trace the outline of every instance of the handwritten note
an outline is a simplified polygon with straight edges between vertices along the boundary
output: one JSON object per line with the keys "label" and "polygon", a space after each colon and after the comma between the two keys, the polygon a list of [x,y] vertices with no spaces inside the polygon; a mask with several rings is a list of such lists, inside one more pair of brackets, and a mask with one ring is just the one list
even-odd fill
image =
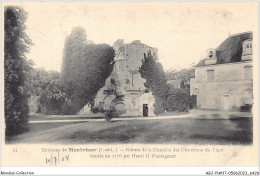
{"label": "handwritten note", "polygon": [[70,158],[70,154],[69,156],[68,154],[62,155],[58,152],[57,153],[53,153],[49,156],[51,157],[46,157],[45,159],[46,161],[46,165],[57,165],[64,162],[68,162]]}

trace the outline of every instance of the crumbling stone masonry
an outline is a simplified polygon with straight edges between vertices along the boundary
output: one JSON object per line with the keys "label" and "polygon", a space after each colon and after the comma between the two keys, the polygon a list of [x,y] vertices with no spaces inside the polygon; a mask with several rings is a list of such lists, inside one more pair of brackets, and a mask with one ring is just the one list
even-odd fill
{"label": "crumbling stone masonry", "polygon": [[147,91],[144,85],[145,81],[141,76],[139,72],[145,54],[148,55],[148,53],[154,55],[154,58],[157,59],[158,55],[157,49],[153,48],[141,43],[139,40],[134,41],[128,44],[124,44],[124,40],[120,39],[114,43],[113,47],[115,51],[114,68],[111,74],[107,79],[104,87],[100,89],[96,96],[95,101],[95,105],[101,110],[107,111],[112,110],[118,115],[125,116],[154,116],[154,98],[151,92]]}

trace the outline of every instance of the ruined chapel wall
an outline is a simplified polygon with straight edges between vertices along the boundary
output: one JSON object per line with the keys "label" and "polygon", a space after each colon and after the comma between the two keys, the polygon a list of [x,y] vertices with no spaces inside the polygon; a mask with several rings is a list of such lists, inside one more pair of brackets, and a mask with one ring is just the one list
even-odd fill
{"label": "ruined chapel wall", "polygon": [[[149,112],[149,116],[153,115],[153,110],[154,99],[151,93],[148,97],[148,94],[144,95],[145,86],[144,88],[145,79],[142,78],[139,72],[139,68],[142,66],[142,61],[144,58],[144,54],[148,56],[148,52],[157,57],[157,49],[153,48],[141,43],[140,41],[134,41],[129,44],[124,44],[124,41],[120,39],[115,42],[113,46],[115,52],[115,56],[114,60],[115,62],[113,70],[111,74],[107,79],[104,88],[100,89],[96,97],[95,101],[95,105],[100,104],[98,103],[104,101],[104,107],[109,108],[110,103],[116,95],[110,95],[104,94],[107,90],[116,89],[116,94],[120,95],[124,95],[124,102],[126,109],[126,115],[142,116],[142,110],[143,104],[148,104]],[[114,79],[116,86],[115,88],[111,83],[111,79]]]}

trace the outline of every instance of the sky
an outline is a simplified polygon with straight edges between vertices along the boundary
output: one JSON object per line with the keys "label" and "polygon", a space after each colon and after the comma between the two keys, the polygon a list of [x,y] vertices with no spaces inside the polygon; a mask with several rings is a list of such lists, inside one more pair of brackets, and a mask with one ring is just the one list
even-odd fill
{"label": "sky", "polygon": [[42,67],[48,70],[53,70],[60,71],[62,60],[62,53],[65,39],[70,33],[73,27],[82,26],[86,31],[88,40],[92,40],[96,44],[106,43],[112,46],[117,39],[124,39],[126,44],[136,40],[141,40],[141,42],[152,47],[158,48],[159,60],[162,64],[165,70],[186,68],[190,67],[201,59],[206,58],[208,48],[215,48],[230,35],[243,32],[252,31],[257,31],[257,2],[22,2],[17,4],[23,7],[29,14],[27,22],[27,33],[34,43],[29,54],[27,54],[27,59],[32,59],[35,63],[35,67]]}

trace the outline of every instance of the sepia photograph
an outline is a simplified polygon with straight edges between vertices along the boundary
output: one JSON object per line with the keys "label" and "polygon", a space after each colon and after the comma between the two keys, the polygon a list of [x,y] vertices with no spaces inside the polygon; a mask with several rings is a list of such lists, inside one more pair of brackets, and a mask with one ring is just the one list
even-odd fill
{"label": "sepia photograph", "polygon": [[[258,3],[253,1],[245,2],[46,2],[2,2],[2,101],[2,119],[1,123],[2,133],[2,164],[6,166],[47,166],[51,165],[66,166],[212,166],[257,166],[258,156],[258,60]],[[25,162],[24,156],[30,156]]]}

